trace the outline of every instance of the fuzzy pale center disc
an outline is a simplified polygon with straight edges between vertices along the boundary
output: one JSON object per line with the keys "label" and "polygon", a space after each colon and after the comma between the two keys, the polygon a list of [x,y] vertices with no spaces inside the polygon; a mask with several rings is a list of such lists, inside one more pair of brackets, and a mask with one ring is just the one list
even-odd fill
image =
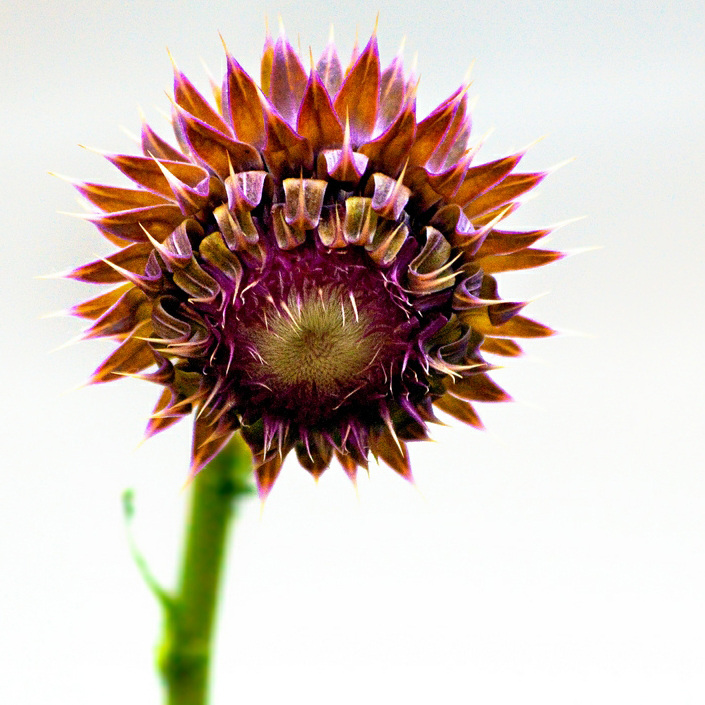
{"label": "fuzzy pale center disc", "polygon": [[294,388],[324,395],[332,394],[351,385],[372,361],[380,342],[377,335],[368,335],[369,322],[366,316],[358,312],[351,298],[346,298],[338,292],[318,292],[318,296],[312,295],[302,300],[290,295],[288,303],[267,317],[267,326],[254,334],[253,339],[269,384],[277,391],[286,392]]}

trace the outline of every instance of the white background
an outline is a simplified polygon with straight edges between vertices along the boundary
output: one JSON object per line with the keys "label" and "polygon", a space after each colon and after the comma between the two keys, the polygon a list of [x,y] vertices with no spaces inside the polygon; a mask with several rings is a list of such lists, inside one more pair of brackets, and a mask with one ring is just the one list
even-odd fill
{"label": "white background", "polygon": [[72,187],[46,173],[51,170],[82,179],[120,183],[108,164],[77,143],[117,152],[136,151],[120,126],[139,132],[138,104],[163,134],[171,79],[167,45],[184,71],[206,90],[205,62],[218,77],[224,67],[218,30],[245,68],[257,75],[266,11],[274,28],[280,11],[293,42],[321,53],[332,21],[343,56],[351,50],[356,26],[364,44],[380,9],[379,43],[386,64],[405,35],[407,62],[418,51],[420,116],[426,114],[458,86],[473,58],[476,134],[496,128],[481,155],[488,161],[546,135],[521,165],[536,170],[577,157],[545,182],[509,224],[531,229],[585,214],[551,239],[556,248],[602,247],[545,268],[501,277],[501,291],[510,298],[550,292],[526,312],[571,334],[527,345],[528,354],[494,375],[520,402],[483,409],[487,434],[454,425],[433,431],[439,442],[412,447],[415,487],[375,464],[356,492],[339,468],[331,468],[317,484],[295,464],[287,464],[262,513],[256,500],[247,506],[234,530],[218,635],[213,704],[238,703],[540,703],[544,704],[705,703],[705,471],[702,459],[705,236],[704,11],[700,2],[416,2],[191,2],[33,2],[5,3],[0,8],[1,289],[2,361],[0,539],[0,702],[14,705],[159,703],[161,695],[152,662],[161,618],[129,557],[119,497],[124,487],[136,488],[136,538],[161,580],[170,586],[178,553],[189,447],[188,421],[135,450],[158,389],[133,380],[75,391],[112,347],[98,341],[49,352],[80,331],[79,320],[40,317],[90,296],[95,290],[71,281],[34,279],[36,275],[72,268],[112,249],[90,225],[56,213],[79,210]]}

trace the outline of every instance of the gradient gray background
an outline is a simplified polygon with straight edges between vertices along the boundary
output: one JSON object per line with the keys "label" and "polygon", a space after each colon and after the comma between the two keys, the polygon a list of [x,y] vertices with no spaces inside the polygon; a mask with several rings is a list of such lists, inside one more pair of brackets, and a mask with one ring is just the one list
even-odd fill
{"label": "gradient gray background", "polygon": [[0,555],[0,701],[13,705],[157,703],[161,697],[151,660],[161,618],[129,557],[118,496],[129,485],[137,490],[136,538],[162,581],[171,585],[180,536],[189,443],[187,422],[135,450],[158,389],[133,380],[74,392],[112,346],[95,341],[48,353],[81,330],[79,320],[39,317],[89,296],[95,290],[71,281],[33,279],[38,274],[68,269],[112,250],[93,228],[56,211],[79,211],[72,188],[46,172],[120,184],[107,162],[76,144],[131,153],[134,142],[118,128],[139,132],[138,104],[161,133],[171,79],[167,45],[186,74],[207,89],[201,58],[219,78],[223,67],[219,30],[244,67],[257,75],[266,11],[274,28],[280,11],[291,39],[320,54],[332,21],[343,55],[350,53],[356,26],[364,43],[380,10],[379,43],[386,63],[406,35],[407,64],[418,51],[420,115],[424,115],[456,88],[473,58],[476,135],[496,127],[481,155],[488,160],[547,135],[525,158],[524,167],[537,170],[576,157],[546,181],[510,222],[526,229],[586,215],[551,238],[556,248],[602,247],[539,270],[502,276],[501,291],[509,298],[549,293],[532,304],[527,313],[571,333],[527,346],[528,354],[495,375],[520,403],[483,409],[488,433],[454,426],[433,431],[440,443],[413,446],[415,488],[374,464],[355,492],[340,469],[332,468],[316,485],[303,470],[288,464],[262,512],[254,500],[235,529],[218,639],[213,703],[541,703],[545,704],[705,703],[705,472],[702,464],[705,222],[704,11],[700,2],[391,2],[238,3],[234,2],[32,2],[17,10],[6,0],[0,11],[0,109],[2,180],[2,469]]}

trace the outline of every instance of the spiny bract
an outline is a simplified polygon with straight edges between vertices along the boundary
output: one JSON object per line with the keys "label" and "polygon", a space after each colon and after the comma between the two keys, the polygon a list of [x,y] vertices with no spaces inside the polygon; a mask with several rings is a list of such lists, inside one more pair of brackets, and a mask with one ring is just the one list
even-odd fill
{"label": "spiny bract", "polygon": [[494,273],[543,265],[560,257],[559,253],[530,247],[550,231],[520,232],[496,228],[518,205],[517,199],[541,181],[546,173],[514,173],[523,153],[473,166],[477,145],[469,147],[470,119],[464,85],[419,123],[415,114],[416,78],[405,75],[400,56],[382,71],[374,34],[362,52],[354,51],[349,67],[343,70],[332,41],[309,73],[285,38],[265,39],[260,88],[227,51],[227,71],[213,107],[175,66],[172,119],[178,150],[143,123],[140,156],[106,154],[108,160],[138,186],[133,189],[80,182],[75,186],[99,211],[86,217],[120,250],[68,274],[76,280],[119,286],[72,309],[71,313],[94,321],[84,336],[113,338],[120,344],[92,375],[94,384],[134,375],[164,386],[147,428],[148,437],[196,410],[191,472],[198,472],[239,428],[253,452],[260,494],[268,493],[288,452],[294,448],[300,463],[317,478],[335,457],[352,478],[371,452],[404,477],[411,477],[406,441],[427,439],[427,423],[436,421],[433,406],[473,426],[482,427],[471,402],[496,402],[510,398],[490,378],[483,352],[512,357],[522,353],[514,338],[549,336],[554,331],[518,314],[524,303],[499,300]]}

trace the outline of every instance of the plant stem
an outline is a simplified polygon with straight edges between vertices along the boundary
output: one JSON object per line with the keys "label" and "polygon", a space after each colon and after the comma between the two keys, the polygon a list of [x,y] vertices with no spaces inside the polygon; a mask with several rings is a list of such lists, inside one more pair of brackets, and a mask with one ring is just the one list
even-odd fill
{"label": "plant stem", "polygon": [[208,681],[217,599],[229,526],[235,516],[237,501],[252,493],[251,477],[252,461],[249,449],[238,433],[220,453],[193,479],[191,487],[191,500],[180,576],[177,590],[165,603],[165,617],[164,630],[159,648],[159,668],[165,685],[167,705],[207,705]]}

